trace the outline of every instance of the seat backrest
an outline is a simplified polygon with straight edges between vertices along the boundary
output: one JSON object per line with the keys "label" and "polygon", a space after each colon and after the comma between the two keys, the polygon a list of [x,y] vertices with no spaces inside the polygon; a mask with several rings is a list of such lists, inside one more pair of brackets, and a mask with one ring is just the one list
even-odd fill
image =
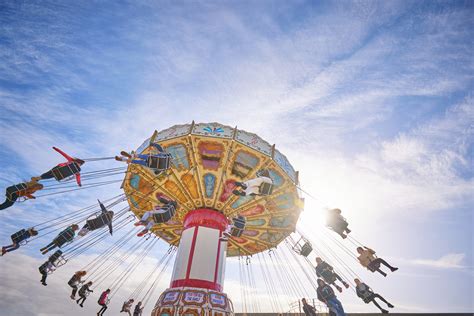
{"label": "seat backrest", "polygon": [[59,181],[74,175],[80,172],[81,170],[78,164],[73,162],[71,163],[66,164],[68,165],[54,167],[52,170],[53,175],[55,179]]}
{"label": "seat backrest", "polygon": [[271,195],[273,190],[273,184],[272,184],[265,182],[261,184],[259,188],[259,194],[262,195]]}

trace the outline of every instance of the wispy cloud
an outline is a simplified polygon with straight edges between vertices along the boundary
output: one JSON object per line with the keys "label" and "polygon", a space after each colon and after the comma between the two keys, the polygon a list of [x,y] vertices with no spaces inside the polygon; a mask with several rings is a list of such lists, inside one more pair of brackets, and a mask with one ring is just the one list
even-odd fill
{"label": "wispy cloud", "polygon": [[457,269],[464,268],[463,262],[466,255],[463,253],[450,253],[452,254],[447,254],[443,256],[438,259],[418,259],[411,261],[415,264],[434,268],[451,269]]}

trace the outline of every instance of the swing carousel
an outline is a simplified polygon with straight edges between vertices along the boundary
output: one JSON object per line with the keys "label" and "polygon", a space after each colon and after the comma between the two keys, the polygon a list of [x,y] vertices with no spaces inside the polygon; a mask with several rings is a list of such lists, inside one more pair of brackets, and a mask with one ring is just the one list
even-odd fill
{"label": "swing carousel", "polygon": [[[276,313],[287,312],[303,312],[298,299],[305,296],[318,311],[326,311],[328,307],[317,305],[314,297],[321,279],[342,293],[342,288],[335,283],[336,278],[346,288],[356,290],[355,279],[363,280],[347,261],[353,260],[360,263],[355,251],[369,252],[373,265],[363,266],[370,271],[383,274],[374,252],[355,239],[339,209],[330,209],[333,219],[326,224],[333,232],[327,234],[323,228],[305,232],[301,226],[296,227],[303,205],[300,191],[314,198],[299,187],[298,174],[283,154],[276,148],[255,134],[216,123],[193,123],[177,125],[155,133],[132,153],[122,152],[122,156],[78,159],[64,155],[68,160],[29,182],[6,188],[6,204],[13,205],[17,199],[20,205],[31,197],[32,192],[39,191],[38,198],[112,185],[124,191],[109,198],[101,198],[94,204],[45,221],[11,235],[12,245],[2,247],[2,255],[33,243],[38,239],[49,239],[47,259],[38,269],[42,276],[41,282],[45,287],[47,277],[69,262],[78,258],[107,239],[114,239],[103,251],[81,267],[85,279],[68,285],[77,287],[83,284],[92,283],[92,290],[108,289],[110,294],[102,303],[108,305],[126,283],[134,289],[126,297],[140,301],[142,311],[150,300],[156,300],[151,316],[191,315],[198,316],[230,316],[234,314],[234,307],[224,290],[225,263],[238,264],[241,297],[239,309],[244,313],[256,313],[271,310]],[[108,160],[127,161],[126,165],[91,171],[73,167],[79,161],[88,164]],[[160,254],[152,253],[161,240],[168,244],[168,250],[164,252],[150,271],[144,272],[142,264],[146,258],[156,258]],[[158,298],[154,298],[160,280],[173,264],[173,268],[169,285]],[[142,225],[147,213],[154,219],[147,223],[147,228],[137,234],[137,226]],[[262,180],[255,191],[247,190],[251,181]],[[65,171],[55,178],[55,170]],[[351,245],[343,244],[345,238]],[[338,306],[331,306],[332,310],[337,310]]]}
{"label": "swing carousel", "polygon": [[[135,151],[141,155],[154,155],[153,143],[159,143],[171,157],[171,164],[167,170],[158,174],[153,169],[137,164],[130,163],[122,186],[131,209],[136,216],[141,217],[145,212],[158,206],[162,197],[178,202],[173,219],[153,226],[152,232],[171,245],[178,247],[170,287],[160,297],[151,315],[176,315],[180,314],[201,315],[233,315],[232,303],[223,291],[225,264],[226,257],[250,256],[275,247],[294,231],[304,203],[297,191],[298,175],[285,156],[273,146],[255,134],[216,123],[193,123],[177,125],[156,133]],[[237,188],[236,183],[255,178],[261,169],[267,169],[274,184],[259,195],[246,196],[233,195],[233,191]],[[222,240],[222,233],[234,216],[246,217],[245,227],[239,226],[228,240]]]}

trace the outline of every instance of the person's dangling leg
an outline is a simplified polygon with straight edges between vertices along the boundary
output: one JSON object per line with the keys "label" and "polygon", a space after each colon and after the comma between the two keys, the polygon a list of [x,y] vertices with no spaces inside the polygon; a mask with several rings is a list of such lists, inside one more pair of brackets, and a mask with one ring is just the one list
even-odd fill
{"label": "person's dangling leg", "polygon": [[4,247],[4,251],[6,252],[10,252],[15,250],[19,248],[21,246],[17,243],[7,246]]}
{"label": "person's dangling leg", "polygon": [[47,272],[42,272],[44,273],[40,273],[42,274],[41,282],[44,286],[48,285],[46,283],[47,276],[48,276]]}
{"label": "person's dangling leg", "polygon": [[18,194],[16,193],[12,193],[10,196],[10,198],[7,197],[5,201],[0,205],[0,210],[3,210],[10,207],[15,203],[18,198]]}
{"label": "person's dangling leg", "polygon": [[78,290],[78,287],[76,286],[71,287],[74,289],[72,289],[71,298],[74,299],[75,299],[75,296]]}
{"label": "person's dangling leg", "polygon": [[377,298],[384,302],[389,308],[393,308],[394,306],[380,295],[381,294],[376,293],[373,295],[375,300],[375,298]]}
{"label": "person's dangling leg", "polygon": [[49,170],[49,171],[41,175],[40,177],[42,180],[54,178],[54,175],[52,170]]}
{"label": "person's dangling leg", "polygon": [[50,243],[46,246],[40,249],[41,252],[48,250],[49,251],[50,249],[49,248],[53,247],[55,243],[54,242],[53,240],[51,243]]}
{"label": "person's dangling leg", "polygon": [[378,264],[382,264],[389,268],[393,273],[395,271],[399,269],[397,268],[392,266],[387,262],[383,259],[381,258],[377,258],[372,262],[377,262]]}
{"label": "person's dangling leg", "polygon": [[373,297],[371,301],[382,313],[387,313],[387,310],[383,309],[375,300]]}
{"label": "person's dangling leg", "polygon": [[152,214],[152,212],[150,211],[146,211],[148,212],[145,212],[141,219],[142,222],[146,222],[150,217]]}
{"label": "person's dangling leg", "polygon": [[349,288],[349,284],[344,281],[337,273],[334,273],[334,275],[338,281],[339,280],[346,288]]}

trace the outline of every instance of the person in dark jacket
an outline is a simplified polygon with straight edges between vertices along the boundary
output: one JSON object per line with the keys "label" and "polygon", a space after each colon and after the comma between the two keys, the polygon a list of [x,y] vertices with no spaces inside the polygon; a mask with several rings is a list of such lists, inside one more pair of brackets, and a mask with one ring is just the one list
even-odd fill
{"label": "person in dark jacket", "polygon": [[70,242],[74,239],[75,235],[75,232],[79,229],[78,225],[74,224],[61,231],[56,237],[55,237],[51,243],[44,247],[40,249],[41,253],[45,254],[49,251],[57,247],[61,248],[61,247]]}
{"label": "person in dark jacket", "polygon": [[31,228],[27,229],[23,229],[11,235],[12,244],[7,246],[2,247],[2,252],[1,254],[2,256],[9,252],[13,251],[19,248],[21,242],[25,241],[31,237],[38,235],[38,233],[34,228]]}
{"label": "person in dark jacket", "polygon": [[27,199],[36,199],[33,195],[36,191],[43,189],[43,185],[38,182],[38,178],[32,178],[31,181],[14,185],[6,188],[6,199],[0,206],[0,210],[3,210],[12,206],[16,202],[19,197],[24,197]]}
{"label": "person in dark jacket", "polygon": [[51,255],[50,255],[47,261],[42,264],[39,268],[39,272],[40,272],[42,276],[41,283],[45,286],[47,286],[46,281],[48,274],[48,273],[52,273],[59,265],[61,261],[65,261],[61,254],[63,254],[61,250],[58,250]]}
{"label": "person in dark jacket", "polygon": [[44,262],[39,268],[39,271],[42,276],[41,281],[40,281],[42,285],[47,286],[46,280],[49,273],[55,270],[54,269],[54,264],[48,260],[49,261]]}
{"label": "person in dark jacket", "polygon": [[388,313],[388,311],[384,309],[379,305],[375,299],[376,298],[377,298],[384,302],[389,308],[393,308],[394,306],[377,293],[373,293],[375,292],[367,285],[356,278],[357,279],[354,279],[356,286],[356,292],[357,296],[361,298],[367,305],[371,302],[378,308],[379,308],[382,313]]}
{"label": "person in dark jacket", "polygon": [[305,316],[317,316],[317,314],[316,309],[312,306],[308,304],[305,298],[302,298],[303,310],[305,314]]}
{"label": "person in dark jacket", "polygon": [[339,209],[330,209],[327,213],[327,221],[326,225],[330,228],[335,232],[340,235],[343,239],[347,238],[347,233],[348,235],[351,231],[352,230],[348,229],[348,223],[346,219],[341,215],[341,210]]}
{"label": "person in dark jacket", "polygon": [[333,267],[319,257],[316,257],[316,272],[317,276],[323,278],[325,282],[329,284],[334,286],[339,292],[342,292],[342,288],[336,284],[336,280],[340,281],[346,288],[349,288],[349,284],[344,281],[338,274],[334,272]]}
{"label": "person in dark jacket", "polygon": [[78,290],[78,288],[82,281],[82,278],[88,273],[85,271],[77,271],[71,278],[68,282],[68,285],[72,288],[71,299],[75,299],[75,296]]}
{"label": "person in dark jacket", "polygon": [[317,296],[318,300],[319,300],[327,305],[330,310],[336,314],[336,316],[344,316],[346,315],[344,311],[343,307],[341,303],[337,298],[332,288],[321,279],[317,280],[318,285],[317,292]]}
{"label": "person in dark jacket", "polygon": [[134,309],[134,311],[133,316],[142,316],[142,314],[144,307],[142,307],[142,302],[138,302]]}
{"label": "person in dark jacket", "polygon": [[80,159],[71,157],[59,149],[60,148],[53,147],[53,149],[62,155],[68,161],[63,163],[59,164],[40,176],[34,179],[42,180],[54,178],[58,181],[60,181],[74,175],[76,178],[77,185],[81,187],[81,179],[80,175],[81,167],[86,161]]}
{"label": "person in dark jacket", "polygon": [[108,307],[108,305],[107,307],[109,300],[108,301],[108,296],[112,290],[108,289],[103,292],[102,293],[98,301],[98,303],[101,307],[101,308],[97,314],[99,316],[104,314]]}
{"label": "person in dark jacket", "polygon": [[[78,292],[79,296],[79,299],[75,302],[80,305],[79,306],[83,307],[83,303],[84,303],[87,297],[88,293],[92,293],[94,291],[89,288],[92,286],[93,282],[91,281],[89,281],[89,282],[85,284],[80,288]],[[82,300],[82,301],[80,304],[79,302]]]}

